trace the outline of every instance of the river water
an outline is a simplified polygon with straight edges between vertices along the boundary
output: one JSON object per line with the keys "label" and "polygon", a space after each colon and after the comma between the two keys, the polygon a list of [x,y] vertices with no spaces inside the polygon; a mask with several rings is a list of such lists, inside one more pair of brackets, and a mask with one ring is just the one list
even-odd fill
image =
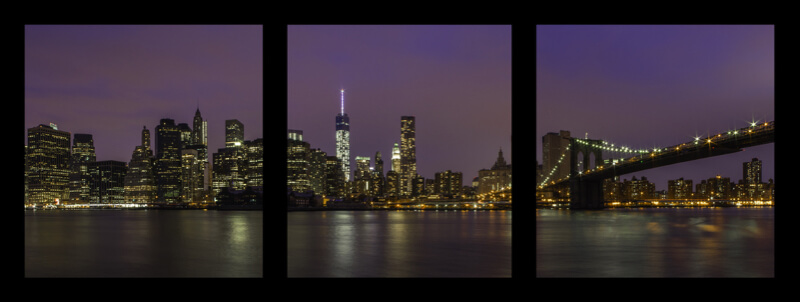
{"label": "river water", "polygon": [[261,211],[148,210],[27,210],[25,214],[25,277],[263,277],[263,216]]}
{"label": "river water", "polygon": [[537,209],[536,218],[536,277],[774,277],[774,207],[756,208],[741,208],[668,208],[608,209],[596,211],[581,211]]}
{"label": "river water", "polygon": [[511,211],[316,211],[312,212],[288,212],[288,254],[288,277],[511,277]]}

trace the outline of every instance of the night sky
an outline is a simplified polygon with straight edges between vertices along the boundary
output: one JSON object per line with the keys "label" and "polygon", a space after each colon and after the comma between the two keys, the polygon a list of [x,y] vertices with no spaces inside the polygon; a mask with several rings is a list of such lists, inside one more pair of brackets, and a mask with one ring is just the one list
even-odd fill
{"label": "night sky", "polygon": [[198,105],[203,118],[208,121],[209,156],[224,146],[224,124],[226,119],[237,119],[244,124],[245,141],[263,137],[262,132],[263,76],[262,27],[258,25],[236,25],[206,26],[184,25],[150,26],[99,26],[29,25],[24,27],[25,50],[25,139],[27,143],[27,129],[42,124],[56,123],[61,131],[92,134],[98,161],[111,160],[129,162],[136,146],[140,144],[141,132],[144,125],[151,131],[151,146],[155,146],[155,129],[161,118],[171,118],[177,123],[187,123],[190,127]]}
{"label": "night sky", "polygon": [[[606,140],[617,145],[651,149],[692,141],[695,136],[705,136],[747,126],[750,121],[771,121],[775,120],[774,73],[774,27],[769,25],[708,25],[686,26],[673,25],[655,26],[633,25],[602,26],[588,25],[541,25],[536,27],[536,119],[537,161],[542,162],[541,138],[547,133],[566,129],[574,137]],[[621,180],[645,177],[656,185],[656,190],[667,190],[667,180],[683,177],[697,182],[720,175],[736,183],[742,178],[742,163],[757,158],[763,161],[763,182],[774,179],[774,143],[748,148],[742,152],[683,163],[621,176]]]}
{"label": "night sky", "polygon": [[381,151],[385,173],[391,169],[391,153],[394,142],[400,143],[400,117],[406,115],[416,116],[416,152],[418,173],[426,179],[433,178],[435,173],[447,170],[462,172],[464,185],[469,185],[480,169],[489,169],[494,163],[501,148],[507,163],[512,164],[511,139],[511,26],[496,25],[486,26],[405,26],[397,25],[375,26],[289,25],[288,30],[288,117],[288,129],[301,130],[312,148],[318,148],[335,157],[335,116],[340,110],[340,89],[345,89],[345,111],[350,117],[351,171],[355,169],[355,156],[369,156],[373,166],[376,151]]}

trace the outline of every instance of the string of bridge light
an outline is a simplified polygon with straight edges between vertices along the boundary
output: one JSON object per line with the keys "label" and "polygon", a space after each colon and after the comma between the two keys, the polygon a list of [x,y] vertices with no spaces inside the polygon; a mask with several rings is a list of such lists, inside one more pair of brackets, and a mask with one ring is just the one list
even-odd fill
{"label": "string of bridge light", "polygon": [[557,163],[549,173],[550,174],[546,177],[544,179],[539,186],[539,187],[543,187],[549,180],[553,175],[559,168],[564,158],[569,150],[571,146],[571,142],[570,144],[568,144],[564,151],[561,155],[557,162]]}

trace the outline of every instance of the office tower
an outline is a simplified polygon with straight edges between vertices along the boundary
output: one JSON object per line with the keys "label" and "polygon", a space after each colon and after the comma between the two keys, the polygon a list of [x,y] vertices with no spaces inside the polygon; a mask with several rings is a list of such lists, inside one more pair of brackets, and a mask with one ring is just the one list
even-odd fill
{"label": "office tower", "polygon": [[335,156],[326,156],[325,175],[325,196],[332,198],[342,197],[344,192],[344,176],[341,170],[342,166],[340,160]]}
{"label": "office tower", "polygon": [[259,138],[252,141],[244,141],[245,151],[245,159],[246,171],[245,178],[247,187],[263,187],[263,165],[264,161],[263,154],[263,138]]}
{"label": "office tower", "polygon": [[309,190],[310,186],[308,173],[310,157],[310,145],[309,143],[297,140],[289,139],[287,143],[287,184],[290,191],[297,192],[304,192]]}
{"label": "office tower", "polygon": [[503,156],[502,149],[500,149],[495,163],[491,169],[485,169],[479,170],[479,181],[478,194],[489,193],[489,192],[502,190],[511,187],[512,183],[512,172],[511,165],[506,163]]}
{"label": "office tower", "polygon": [[193,119],[192,140],[193,144],[200,145],[207,145],[207,121],[203,119],[200,112],[198,107],[196,111]]}
{"label": "office tower", "polygon": [[387,196],[391,197],[395,197],[399,196],[400,192],[399,185],[399,173],[394,170],[387,172],[386,179],[385,191]]}
{"label": "office tower", "polygon": [[370,168],[370,157],[356,156],[356,168],[354,172],[354,178],[356,192],[362,194],[370,195],[372,187],[371,183],[372,181],[371,173]]}
{"label": "office tower", "polygon": [[303,131],[301,130],[295,130],[289,129],[288,132],[288,139],[299,141],[303,141]]}
{"label": "office tower", "polygon": [[28,129],[27,165],[28,195],[28,202],[40,204],[47,203],[53,203],[69,197],[70,155],[70,143],[71,137],[69,132],[59,131],[56,125],[52,123],[48,126],[43,124]]}
{"label": "office tower", "polygon": [[202,118],[198,107],[193,118],[192,139],[193,149],[198,150],[198,155],[201,162],[204,180],[203,183],[203,189],[206,190],[210,185],[210,177],[208,169],[209,165],[208,153],[207,130],[207,121]]}
{"label": "office tower", "polygon": [[156,150],[154,173],[156,188],[156,201],[162,203],[175,203],[181,201],[181,177],[182,173],[181,166],[181,132],[172,119],[161,119],[159,124],[156,128]]}
{"label": "office tower", "polygon": [[243,144],[244,140],[244,127],[242,123],[235,119],[230,120],[226,120],[225,125],[225,148],[238,148]]}
{"label": "office tower", "polygon": [[456,197],[461,194],[462,190],[462,184],[463,176],[461,172],[453,172],[450,170],[445,170],[447,171],[435,173],[435,178],[433,183],[434,187],[434,192],[443,196]]}
{"label": "office tower", "polygon": [[401,134],[400,151],[401,155],[400,174],[400,195],[411,196],[414,189],[413,182],[417,175],[416,162],[415,131],[415,116],[401,116]]}
{"label": "office tower", "polygon": [[400,171],[400,164],[401,160],[400,149],[399,145],[395,141],[392,151],[391,166],[391,170],[392,170],[399,173]]}
{"label": "office tower", "polygon": [[341,112],[336,117],[336,155],[340,160],[342,164],[342,171],[344,174],[345,183],[350,181],[350,125],[349,116],[344,111],[344,89],[341,89]]}
{"label": "office tower", "polygon": [[561,130],[559,133],[549,133],[542,137],[543,155],[542,172],[544,181],[550,182],[569,176],[570,158],[567,148],[570,142],[570,132]]}
{"label": "office tower", "polygon": [[199,157],[199,153],[197,149],[186,148],[181,150],[181,201],[187,203],[202,203],[204,194],[203,189],[204,182],[203,173],[203,164]]}
{"label": "office tower", "polygon": [[325,167],[327,160],[327,154],[323,151],[318,148],[314,149],[310,149],[308,170],[309,188],[317,195],[322,195],[325,190],[325,177],[326,167]]}
{"label": "office tower", "polygon": [[762,175],[762,161],[758,160],[757,158],[753,158],[750,162],[743,162],[743,179],[746,184],[756,184],[761,183]]}
{"label": "office tower", "polygon": [[382,196],[385,192],[385,183],[383,169],[383,162],[380,151],[377,151],[375,157],[375,165],[373,173],[373,185],[375,186],[374,191],[377,196]]}
{"label": "office tower", "polygon": [[95,149],[93,145],[92,134],[74,134],[71,159],[70,190],[70,194],[69,199],[72,201],[89,202],[90,184],[89,164],[96,161]]}
{"label": "office tower", "polygon": [[191,128],[189,128],[188,124],[184,123],[178,123],[178,128],[180,132],[181,147],[182,149],[189,145],[193,144],[192,140],[192,136],[193,137]]}
{"label": "office tower", "polygon": [[127,171],[127,166],[125,162],[110,160],[105,161],[97,161],[89,164],[89,168],[91,176],[90,197],[90,203],[115,204],[124,203],[125,199],[124,194],[124,184]]}
{"label": "office tower", "polygon": [[382,160],[380,151],[377,151],[375,155],[375,163],[374,172],[376,172],[379,176],[383,177],[383,160]]}
{"label": "office tower", "polygon": [[155,202],[155,197],[156,189],[153,170],[154,162],[153,153],[150,147],[150,131],[144,127],[141,136],[142,140],[141,145],[136,147],[132,155],[124,181],[124,199],[126,203],[150,203]]}
{"label": "office tower", "polygon": [[667,199],[683,199],[692,198],[692,194],[693,180],[685,180],[682,178],[675,180],[668,180]]}

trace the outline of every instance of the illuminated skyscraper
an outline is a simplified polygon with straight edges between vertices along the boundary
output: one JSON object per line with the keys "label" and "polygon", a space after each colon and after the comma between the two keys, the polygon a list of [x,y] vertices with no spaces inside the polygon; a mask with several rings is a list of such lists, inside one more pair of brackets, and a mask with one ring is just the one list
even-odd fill
{"label": "illuminated skyscraper", "polygon": [[225,132],[226,136],[225,145],[226,148],[240,148],[244,141],[244,128],[242,123],[235,119],[230,120],[226,120],[225,125],[226,129]]}
{"label": "illuminated skyscraper", "polygon": [[153,167],[153,153],[150,147],[150,131],[145,127],[142,131],[142,144],[136,147],[133,153],[124,181],[124,199],[126,203],[150,203],[155,201],[155,195],[156,191],[155,187]]}
{"label": "illuminated skyscraper", "polygon": [[400,151],[401,155],[400,172],[400,194],[407,196],[413,194],[413,180],[417,177],[416,160],[415,133],[415,116],[401,116],[401,134]]}
{"label": "illuminated skyscraper", "polygon": [[341,112],[336,117],[336,155],[340,160],[342,164],[342,169],[345,181],[350,181],[350,127],[349,116],[344,111],[344,89],[341,89]]}
{"label": "illuminated skyscraper", "polygon": [[27,163],[28,201],[32,203],[51,203],[69,196],[70,154],[70,133],[58,130],[55,124],[46,125],[42,124],[28,129]]}
{"label": "illuminated skyscraper", "polygon": [[391,165],[391,170],[396,172],[399,173],[400,171],[400,162],[401,158],[400,153],[400,149],[399,144],[395,142],[392,150]]}

